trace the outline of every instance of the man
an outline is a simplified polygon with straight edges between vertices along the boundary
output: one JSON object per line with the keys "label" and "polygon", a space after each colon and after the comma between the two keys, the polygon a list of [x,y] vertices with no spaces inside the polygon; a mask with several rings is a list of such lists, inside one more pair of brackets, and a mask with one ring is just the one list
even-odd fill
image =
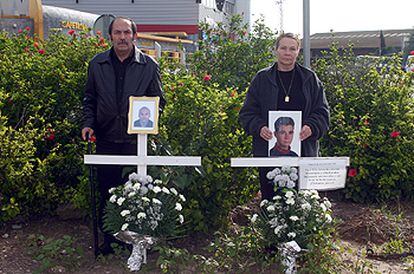
{"label": "man", "polygon": [[134,121],[134,127],[143,127],[152,128],[153,126],[153,121],[150,120],[150,110],[149,108],[144,106],[145,107],[140,108],[139,113],[139,119],[138,119]]}
{"label": "man", "polygon": [[283,156],[287,156],[298,157],[297,153],[291,150],[290,146],[293,140],[294,128],[295,124],[293,119],[289,117],[279,117],[274,124],[275,129],[274,134],[277,140],[275,145],[270,151],[270,156],[275,157]]}
{"label": "man", "polygon": [[[272,66],[259,71],[252,81],[247,93],[244,104],[240,111],[240,121],[247,133],[253,137],[253,153],[255,157],[266,157],[268,153],[268,141],[272,138],[273,134],[267,125],[269,111],[281,110],[296,111],[302,111],[302,127],[299,135],[301,142],[301,152],[303,157],[317,157],[319,150],[319,145],[318,141],[328,129],[329,123],[329,108],[321,82],[313,71],[296,63],[300,48],[300,41],[293,33],[282,33],[277,39],[275,44],[277,60]],[[260,168],[259,170],[262,199],[272,199],[274,194],[273,187],[267,180],[266,175],[270,169],[266,168]]]}
{"label": "man", "polygon": [[[112,45],[111,49],[95,56],[89,63],[88,76],[83,103],[84,111],[84,126],[82,130],[82,138],[86,141],[86,135],[96,136],[96,154],[129,155],[136,155],[137,148],[136,141],[136,135],[127,135],[129,96],[151,96],[160,98],[160,110],[165,104],[161,84],[159,66],[153,59],[140,51],[134,44],[136,36],[136,24],[130,19],[118,17],[112,21],[109,27],[109,34]],[[98,211],[99,217],[98,222],[102,231],[102,219],[104,206],[109,197],[108,189],[122,184],[122,166],[104,166],[98,168],[98,187],[101,197]],[[104,243],[101,249],[102,254],[112,252],[111,243],[114,239],[109,234],[104,234]]]}

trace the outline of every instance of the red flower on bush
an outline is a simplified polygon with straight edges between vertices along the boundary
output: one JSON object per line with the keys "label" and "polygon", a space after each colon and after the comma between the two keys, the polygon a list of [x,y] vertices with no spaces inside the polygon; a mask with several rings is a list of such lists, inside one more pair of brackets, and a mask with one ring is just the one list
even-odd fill
{"label": "red flower on bush", "polygon": [[68,34],[71,35],[75,34],[75,30],[72,29],[68,31]]}
{"label": "red flower on bush", "polygon": [[18,32],[19,34],[23,32],[23,30],[22,29],[18,29]]}
{"label": "red flower on bush", "polygon": [[29,48],[27,47],[25,47],[24,50],[25,52],[29,52]]}
{"label": "red flower on bush", "polygon": [[367,119],[365,119],[363,123],[366,127],[367,126],[369,125],[369,120]]}
{"label": "red flower on bush", "polygon": [[25,29],[26,31],[30,31],[31,30],[29,26],[26,26]]}
{"label": "red flower on bush", "polygon": [[92,135],[90,138],[90,142],[95,143],[96,142],[96,138],[95,135]]}
{"label": "red flower on bush", "polygon": [[393,131],[392,133],[391,131],[390,137],[393,138],[398,138],[396,137],[400,136],[400,132],[398,131]]}
{"label": "red flower on bush", "polygon": [[43,49],[39,49],[38,52],[40,54],[44,54],[45,52],[45,50]]}
{"label": "red flower on bush", "polygon": [[47,130],[45,136],[45,140],[49,141],[53,141],[55,138],[55,134],[53,129],[51,128],[47,128]]}
{"label": "red flower on bush", "polygon": [[232,97],[236,96],[237,92],[234,90],[230,93],[230,97]]}
{"label": "red flower on bush", "polygon": [[350,168],[348,171],[348,177],[355,177],[357,174],[357,170],[354,168]]}
{"label": "red flower on bush", "polygon": [[101,31],[97,31],[96,33],[99,37],[100,35],[101,37],[102,33]]}
{"label": "red flower on bush", "polygon": [[39,48],[39,43],[38,42],[34,42],[33,46],[36,48]]}
{"label": "red flower on bush", "polygon": [[210,81],[212,77],[211,75],[207,74],[203,77],[204,82],[205,81]]}

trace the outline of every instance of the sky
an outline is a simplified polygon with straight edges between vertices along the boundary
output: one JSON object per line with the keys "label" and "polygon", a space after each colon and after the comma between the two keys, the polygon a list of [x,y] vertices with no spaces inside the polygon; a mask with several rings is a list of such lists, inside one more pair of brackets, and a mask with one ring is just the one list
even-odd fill
{"label": "sky", "polygon": [[[310,0],[310,34],[322,32],[329,32],[332,30],[336,32],[349,31],[399,29],[405,29],[414,28],[414,0],[320,0]],[[283,23],[285,32],[292,32],[302,36],[303,32],[303,0],[283,0]],[[265,22],[272,30],[279,30],[280,21],[279,8],[276,4],[277,0],[251,0],[252,23],[261,15],[259,14],[264,14]]]}

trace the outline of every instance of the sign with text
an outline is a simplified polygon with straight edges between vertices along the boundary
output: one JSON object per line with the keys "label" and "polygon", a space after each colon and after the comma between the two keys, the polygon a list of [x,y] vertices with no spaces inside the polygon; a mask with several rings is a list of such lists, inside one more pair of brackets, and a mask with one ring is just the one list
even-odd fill
{"label": "sign with text", "polygon": [[333,158],[328,157],[326,158],[301,158],[299,164],[299,170],[300,168],[299,177],[299,188],[304,189],[329,190],[333,190],[340,189],[345,187],[347,171],[346,167],[349,165],[349,158],[345,157]]}

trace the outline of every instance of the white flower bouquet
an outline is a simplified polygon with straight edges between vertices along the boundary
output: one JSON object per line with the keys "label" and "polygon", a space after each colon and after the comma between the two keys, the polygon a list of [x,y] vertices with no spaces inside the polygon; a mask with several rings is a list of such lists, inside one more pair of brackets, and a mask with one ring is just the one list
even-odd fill
{"label": "white flower bouquet", "polygon": [[306,248],[314,236],[319,236],[323,233],[328,233],[332,227],[331,204],[327,198],[321,198],[316,190],[301,190],[297,191],[295,188],[298,177],[298,172],[296,168],[286,167],[282,167],[281,169],[277,168],[267,174],[268,179],[272,180],[276,194],[271,201],[263,200],[260,205],[260,213],[252,216],[253,225],[257,228],[269,245],[277,246],[283,243],[294,241],[302,248]]}
{"label": "white flower bouquet", "polygon": [[184,222],[184,218],[181,213],[182,207],[181,203],[185,201],[185,197],[178,193],[176,189],[165,186],[161,180],[153,180],[151,176],[143,176],[135,173],[129,174],[129,180],[124,184],[109,190],[111,196],[106,206],[104,220],[104,230],[112,234],[122,231],[131,231],[140,235],[144,235],[159,238],[163,238],[175,236],[180,233],[179,226]]}

